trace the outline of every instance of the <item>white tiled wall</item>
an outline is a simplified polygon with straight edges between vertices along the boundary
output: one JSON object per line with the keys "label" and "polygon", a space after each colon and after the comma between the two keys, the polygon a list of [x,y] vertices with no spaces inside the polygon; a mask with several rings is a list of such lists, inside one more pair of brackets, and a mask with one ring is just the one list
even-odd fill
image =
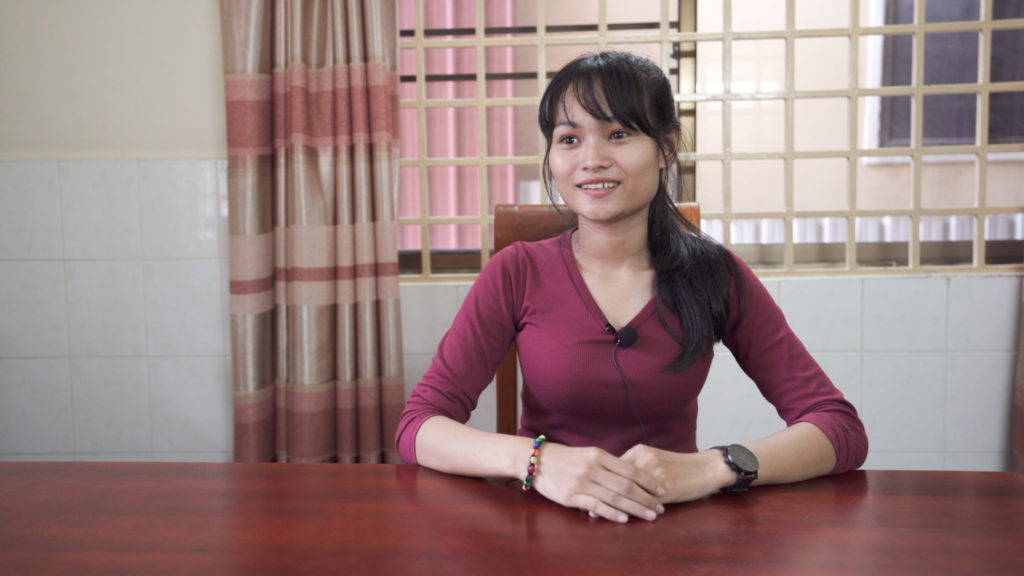
{"label": "white tiled wall", "polygon": [[231,420],[226,293],[226,162],[222,160],[170,161],[0,162],[0,459],[228,460],[231,448]]}
{"label": "white tiled wall", "polygon": [[[229,460],[231,445],[230,367],[227,317],[225,160],[135,161],[0,162],[0,460],[46,459]],[[1019,275],[774,279],[765,283],[806,345],[860,411],[872,442],[868,468],[1002,469],[1006,467],[1010,434],[1010,411],[1021,285]],[[759,436],[778,429],[782,423],[724,349],[720,348],[702,400],[698,439],[701,446]],[[415,385],[468,290],[469,284],[403,284],[401,288],[407,393]],[[485,429],[494,429],[493,387],[482,398],[470,424]]]}
{"label": "white tiled wall", "polygon": [[[844,394],[856,405],[867,429],[871,446],[866,468],[1000,470],[1008,468],[1013,386],[1022,278],[1018,275],[770,279],[764,284],[783,309],[791,326]],[[764,401],[725,348],[718,345],[710,378],[702,394],[697,443],[706,446],[758,437],[780,429],[784,425],[770,405]],[[469,286],[462,284],[402,285],[406,387],[409,392],[429,365],[432,354]],[[493,386],[485,393],[470,423],[485,430],[495,429]]]}

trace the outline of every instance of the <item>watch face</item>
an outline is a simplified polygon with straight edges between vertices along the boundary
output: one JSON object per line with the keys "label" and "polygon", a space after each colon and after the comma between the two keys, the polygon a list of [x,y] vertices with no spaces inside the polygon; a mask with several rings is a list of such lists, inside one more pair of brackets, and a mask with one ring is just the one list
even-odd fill
{"label": "watch face", "polygon": [[733,444],[728,447],[729,454],[734,463],[740,467],[743,471],[751,473],[758,471],[758,462],[756,456],[749,450],[743,446],[738,444]]}

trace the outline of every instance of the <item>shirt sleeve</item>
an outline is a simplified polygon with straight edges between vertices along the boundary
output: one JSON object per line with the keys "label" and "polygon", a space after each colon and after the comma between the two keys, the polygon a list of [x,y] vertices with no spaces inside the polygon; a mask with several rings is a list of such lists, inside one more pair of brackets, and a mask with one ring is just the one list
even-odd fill
{"label": "shirt sleeve", "polygon": [[729,321],[723,340],[743,370],[755,383],[765,398],[773,404],[781,418],[790,426],[798,422],[808,422],[818,427],[829,439],[836,453],[836,463],[832,473],[841,473],[861,466],[866,458],[868,447],[866,432],[855,408],[833,384],[788,325],[781,310],[760,281],[745,263],[736,258],[744,300],[741,314],[735,285],[731,299]]}
{"label": "shirt sleeve", "polygon": [[416,464],[415,438],[422,423],[433,416],[441,415],[462,423],[468,421],[482,391],[488,386],[515,337],[519,304],[522,295],[515,289],[516,269],[520,246],[514,245],[497,253],[488,262],[475,281],[448,331],[441,340],[429,368],[411,394],[400,418],[396,433],[396,448],[402,461]]}

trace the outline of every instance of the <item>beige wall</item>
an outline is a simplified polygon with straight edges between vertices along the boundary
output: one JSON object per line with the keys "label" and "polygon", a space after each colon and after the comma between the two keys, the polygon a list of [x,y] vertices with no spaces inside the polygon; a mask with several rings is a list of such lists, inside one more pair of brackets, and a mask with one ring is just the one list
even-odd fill
{"label": "beige wall", "polygon": [[211,0],[0,0],[0,160],[23,159],[134,158],[226,158],[218,2]]}

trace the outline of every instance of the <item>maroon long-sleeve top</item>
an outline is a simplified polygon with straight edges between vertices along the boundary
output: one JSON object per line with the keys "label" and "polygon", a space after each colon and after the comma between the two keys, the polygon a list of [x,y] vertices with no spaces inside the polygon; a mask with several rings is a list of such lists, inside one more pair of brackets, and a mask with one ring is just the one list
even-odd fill
{"label": "maroon long-sleeve top", "polygon": [[[680,373],[663,369],[678,354],[678,346],[659,319],[653,299],[628,323],[639,335],[631,346],[617,348],[617,360],[639,410],[635,415],[625,385],[612,361],[616,337],[607,330],[608,322],[590,294],[574,262],[567,233],[558,237],[534,243],[517,243],[496,254],[479,275],[446,335],[442,338],[432,364],[410,396],[397,429],[396,444],[402,461],[416,463],[415,437],[423,421],[438,414],[466,423],[480,394],[491,381],[511,342],[517,345],[523,377],[521,425],[517,434],[530,437],[545,434],[549,440],[574,446],[598,446],[618,456],[642,440],[641,419],[651,446],[679,452],[696,452],[697,399],[713,362],[710,354]],[[727,329],[722,341],[787,425],[808,421],[823,431],[837,452],[836,474],[862,465],[869,441],[856,411],[829,379],[787,324],[782,312],[747,265],[737,258],[744,301],[741,315],[734,283]],[[682,334],[681,324],[673,314],[664,314],[674,334]]]}

